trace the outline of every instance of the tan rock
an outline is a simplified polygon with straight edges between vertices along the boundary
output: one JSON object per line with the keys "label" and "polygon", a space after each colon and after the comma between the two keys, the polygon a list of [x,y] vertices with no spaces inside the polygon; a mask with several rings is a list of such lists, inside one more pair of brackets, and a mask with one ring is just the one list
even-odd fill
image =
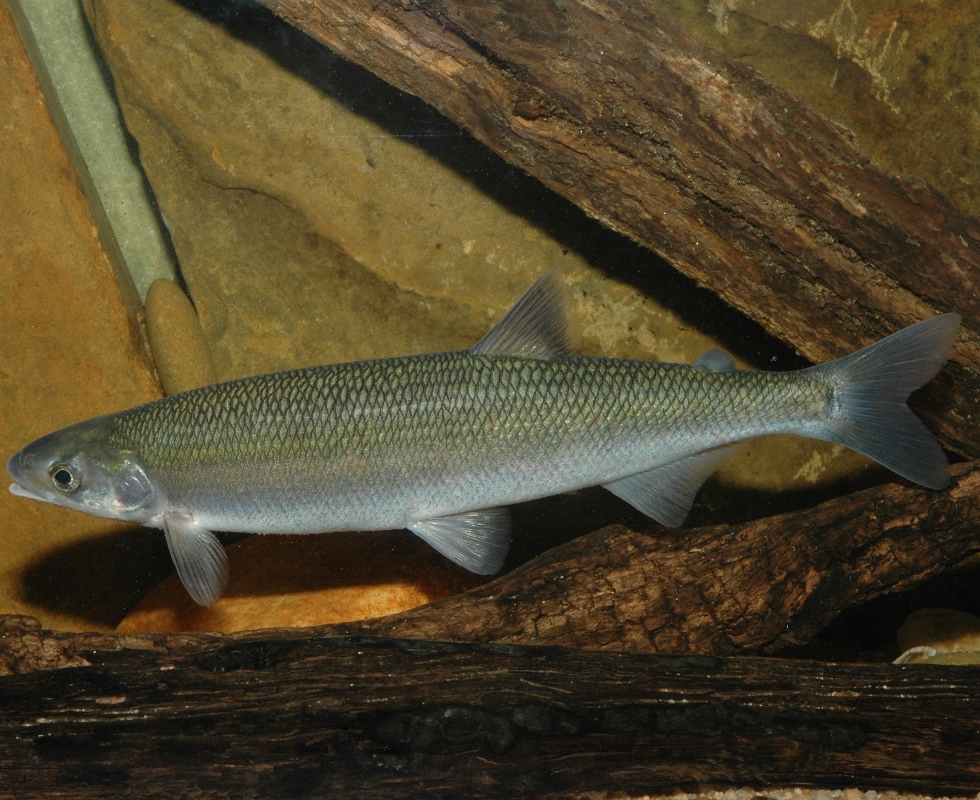
{"label": "tan rock", "polygon": [[[573,276],[585,270],[585,261],[419,146],[430,141],[448,140],[447,154],[471,171],[503,168],[432,113],[404,100],[372,119],[349,107],[381,84],[343,64],[281,23],[241,30],[213,24],[177,2],[159,2],[140,9],[126,2],[91,2],[93,25],[112,69],[129,126],[140,142],[140,155],[174,237],[181,268],[210,341],[220,379],[304,365],[468,346],[475,342],[538,273],[557,265]],[[336,86],[361,80],[364,86]],[[405,124],[404,113],[418,118]],[[285,33],[285,46],[275,43]]]}
{"label": "tan rock", "polygon": [[480,579],[447,561],[409,533],[286,535],[257,535],[227,547],[231,571],[231,581],[225,595],[211,608],[198,607],[189,597],[174,574],[141,601],[117,628],[122,632],[151,631],[229,631],[285,626],[304,626],[351,621],[382,616],[422,605],[476,586]]}
{"label": "tan rock", "polygon": [[[160,395],[143,347],[136,321],[128,312],[73,168],[51,119],[6,5],[0,4],[0,249],[0,318],[4,330],[0,343],[0,393],[4,401],[0,419],[0,461],[35,438],[83,419],[135,405]],[[13,496],[0,487],[0,517],[3,521],[3,557],[0,561],[0,613],[27,613],[38,617],[44,626],[68,630],[111,629],[132,599],[153,584],[140,583],[152,560],[142,535],[130,539],[134,528]]]}
{"label": "tan rock", "polygon": [[906,659],[904,663],[914,663],[922,661],[933,663],[980,663],[980,616],[952,609],[934,608],[923,608],[912,612],[903,623],[898,632],[898,644],[903,652],[917,650]]}

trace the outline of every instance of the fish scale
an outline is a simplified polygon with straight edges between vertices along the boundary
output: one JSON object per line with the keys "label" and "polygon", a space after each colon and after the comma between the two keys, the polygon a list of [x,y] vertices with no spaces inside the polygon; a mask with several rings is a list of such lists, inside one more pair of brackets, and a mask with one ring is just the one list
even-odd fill
{"label": "fish scale", "polygon": [[948,484],[948,463],[941,449],[904,401],[938,371],[952,346],[960,320],[956,314],[941,315],[912,326],[843,359],[786,374],[736,370],[729,355],[711,350],[693,365],[579,357],[567,300],[557,273],[548,273],[536,282],[494,328],[471,350],[323,366],[238,380],[199,389],[69,427],[31,443],[7,462],[15,494],[163,529],[180,578],[197,603],[216,602],[228,580],[227,558],[213,532],[296,533],[409,528],[447,557],[476,572],[489,575],[502,567],[510,539],[509,504],[599,484],[656,520],[671,527],[682,524],[704,479],[730,454],[733,443],[770,433],[793,433],[843,444],[875,459],[908,479],[936,489]]}

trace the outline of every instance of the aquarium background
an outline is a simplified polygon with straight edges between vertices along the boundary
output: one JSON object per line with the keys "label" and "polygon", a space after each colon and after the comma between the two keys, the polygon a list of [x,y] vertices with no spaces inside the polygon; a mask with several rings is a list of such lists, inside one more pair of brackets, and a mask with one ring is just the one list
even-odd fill
{"label": "aquarium background", "polygon": [[[143,301],[152,278],[171,277],[192,301],[212,371],[218,379],[331,362],[469,347],[540,273],[555,267],[566,277],[586,354],[690,362],[711,346],[730,350],[742,366],[783,370],[805,364],[796,354],[650,253],[611,232],[495,155],[432,109],[338,57],[253,2],[71,2],[79,22],[71,40],[54,39],[54,52],[89,45],[111,93],[112,107],[95,103],[97,77],[81,84],[82,110],[72,117],[56,93],[63,88],[21,2],[0,6],[4,125],[0,129],[0,267],[3,273],[0,385],[5,399],[0,438],[7,454],[55,428],[162,396],[155,363],[174,341],[198,330],[165,311],[158,320],[161,338],[151,347]],[[853,131],[863,150],[895,173],[927,181],[967,213],[978,214],[979,68],[975,3],[848,2],[729,2],[651,3],[710,46],[742,59]],[[35,504],[1,494],[5,557],[0,575],[0,612],[34,614],[47,628],[112,630],[172,569],[161,534]],[[837,446],[780,437],[751,443],[707,483],[687,524],[693,526],[769,515],[889,479],[887,473]],[[291,584],[311,593],[284,605],[277,624],[311,624],[295,610],[336,585],[405,581],[384,565],[404,562],[403,548],[424,547],[406,535],[393,538],[388,557],[373,555],[378,572],[365,580],[358,550],[325,537],[300,545],[286,537],[262,556],[263,570],[245,568],[257,558],[244,542],[231,570],[252,582],[229,593],[229,604],[270,603]],[[515,543],[509,565],[615,521],[657,534],[652,523],[599,489],[515,508]],[[860,654],[862,641],[887,652],[903,614],[927,602],[972,608],[968,572],[854,614],[831,633],[834,656]],[[122,218],[141,221],[127,231],[108,205],[115,180],[146,203],[123,207]],[[116,131],[122,149],[91,161],[84,143]],[[440,576],[442,591],[467,588],[463,577]],[[243,624],[235,609],[225,608],[223,625]],[[158,603],[180,602],[177,588]],[[422,567],[431,583],[439,566]]]}

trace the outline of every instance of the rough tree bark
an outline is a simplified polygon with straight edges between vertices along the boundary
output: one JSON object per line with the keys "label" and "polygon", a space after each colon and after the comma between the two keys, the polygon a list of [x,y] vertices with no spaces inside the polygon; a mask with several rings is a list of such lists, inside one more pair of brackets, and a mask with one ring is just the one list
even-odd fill
{"label": "rough tree bark", "polygon": [[850,135],[742,63],[706,49],[649,7],[626,0],[490,0],[478,3],[450,0],[378,3],[373,0],[261,0],[266,6],[338,53],[434,106],[498,153],[605,223],[653,250],[816,362],[834,358],[938,311],[956,310],[966,321],[955,359],[925,394],[920,409],[947,446],[974,459],[980,454],[980,301],[977,278],[980,259],[980,226],[927,187],[886,174],[859,151]]}
{"label": "rough tree bark", "polygon": [[[578,652],[554,648],[422,643],[380,639],[280,638],[269,632],[266,638],[237,642],[200,636],[162,648],[80,652],[86,666],[0,680],[0,796],[20,798],[133,796],[146,797],[523,797],[570,791],[613,790],[641,793],[703,784],[851,786],[965,793],[980,785],[980,766],[974,757],[980,738],[975,712],[980,698],[980,668],[835,665],[768,660]],[[22,618],[7,619],[6,637],[33,633]]]}

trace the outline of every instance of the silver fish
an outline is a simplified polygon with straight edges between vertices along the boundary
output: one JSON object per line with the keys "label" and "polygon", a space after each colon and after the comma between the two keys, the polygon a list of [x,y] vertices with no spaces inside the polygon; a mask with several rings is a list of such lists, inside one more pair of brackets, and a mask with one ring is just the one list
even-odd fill
{"label": "silver fish", "polygon": [[865,454],[910,480],[937,490],[949,484],[948,461],[938,444],[906,404],[907,396],[939,371],[956,337],[960,316],[949,313],[918,323],[849,356],[817,367],[782,373],[737,370],[728,354],[711,350],[693,365],[579,357],[568,302],[558,273],[546,273],[478,344],[470,350],[331,365],[248,378],[197,389],[75,425],[36,440],[8,460],[13,494],[162,529],[181,580],[196,603],[209,606],[220,597],[229,576],[224,550],[212,531],[275,533],[410,529],[446,557],[479,574],[499,571],[510,544],[510,521],[505,505],[599,484],[665,526],[682,524],[704,479],[730,454],[734,442],[768,434],[789,433],[840,443]]}

